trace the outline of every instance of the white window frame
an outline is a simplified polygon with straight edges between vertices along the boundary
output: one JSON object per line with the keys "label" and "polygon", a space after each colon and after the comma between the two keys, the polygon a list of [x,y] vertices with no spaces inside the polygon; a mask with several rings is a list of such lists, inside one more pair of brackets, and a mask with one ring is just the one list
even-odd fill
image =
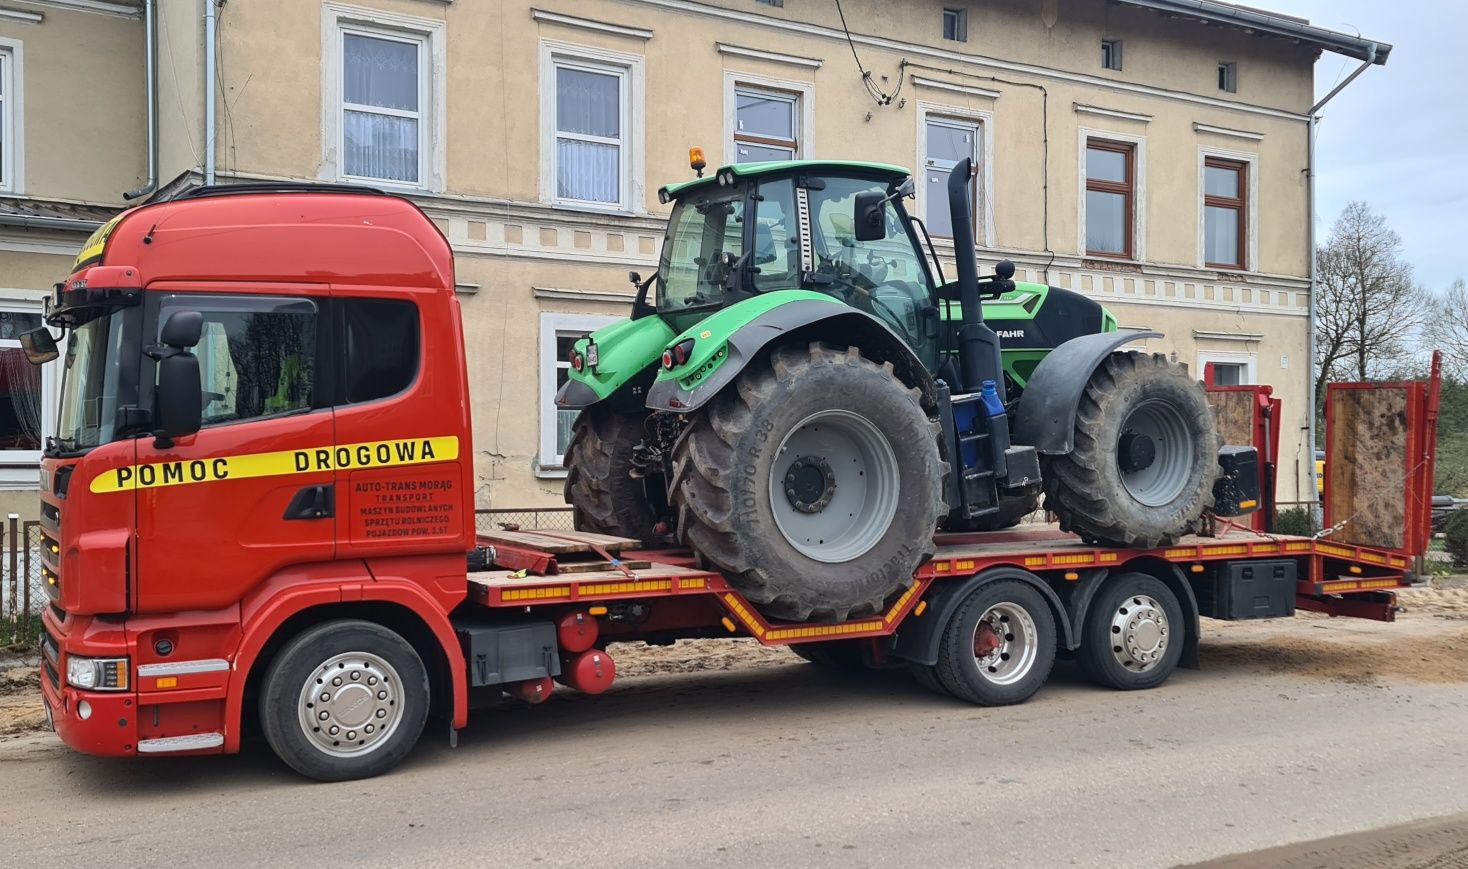
{"label": "white window frame", "polygon": [[539,319],[538,375],[539,381],[538,399],[539,409],[539,446],[535,468],[537,475],[545,477],[565,476],[564,456],[557,451],[558,410],[554,403],[557,370],[568,367],[568,362],[557,358],[556,347],[558,337],[562,335],[579,335],[591,332],[622,319],[615,316],[542,312]]}
{"label": "white window frame", "polygon": [[1130,260],[1108,257],[1106,261],[1123,262],[1146,262],[1146,213],[1147,209],[1146,164],[1146,136],[1083,127],[1078,130],[1078,224],[1077,247],[1078,257],[1087,258],[1086,219],[1087,160],[1087,141],[1091,138],[1133,144],[1133,173],[1132,256]]}
{"label": "white window frame", "polygon": [[[322,165],[318,176],[324,180],[363,181],[375,186],[413,192],[441,192],[446,189],[445,168],[445,23],[439,20],[404,15],[327,2],[323,5],[322,52],[323,59],[322,140],[323,146]],[[346,174],[344,167],[344,115],[347,108],[342,80],[344,36],[348,33],[381,39],[419,44],[419,181],[413,183]],[[407,117],[414,113],[371,107],[352,107],[357,110],[380,114]]]}
{"label": "white window frame", "polygon": [[[961,7],[942,7],[942,33],[944,41],[953,41],[963,43],[967,42],[968,9]],[[954,21],[954,36],[950,37],[947,34],[947,25],[950,15]]]}
{"label": "white window frame", "polygon": [[724,74],[724,154],[723,165],[730,165],[736,162],[737,154],[735,135],[738,129],[736,91],[740,88],[780,92],[794,96],[797,101],[795,138],[797,145],[795,159],[811,159],[815,157],[814,140],[815,117],[814,83],[782,79],[757,74],[726,70]]}
{"label": "white window frame", "polygon": [[1259,154],[1199,146],[1197,158],[1197,210],[1196,267],[1205,268],[1206,257],[1205,192],[1205,166],[1207,158],[1213,158],[1247,164],[1245,219],[1246,227],[1245,252],[1246,260],[1237,271],[1231,269],[1229,273],[1258,271],[1259,255]]}
{"label": "white window frame", "polygon": [[0,193],[19,194],[24,193],[24,125],[23,46],[22,41],[0,37],[0,134],[4,135],[0,142]]}
{"label": "white window frame", "polygon": [[929,121],[976,126],[980,173],[975,204],[976,238],[981,246],[993,248],[996,243],[994,196],[994,113],[990,112],[920,101],[918,105],[916,151],[922,176],[917,186],[916,214],[926,221],[928,187],[925,174],[928,165],[927,142],[927,126]]}
{"label": "white window frame", "polygon": [[[550,40],[541,40],[540,48],[541,201],[550,205],[584,211],[632,214],[646,214],[645,179],[645,60],[642,55]],[[557,83],[556,69],[563,66],[618,76],[621,84],[620,96],[621,104],[620,176],[622,181],[618,203],[608,203],[561,198],[557,194],[556,140],[558,136],[556,115]]]}
{"label": "white window frame", "polygon": [[[39,465],[43,451],[39,450],[0,450],[0,490],[34,490],[39,484]],[[41,440],[55,434],[56,415],[59,407],[59,384],[62,362],[40,366],[41,380]],[[44,306],[39,294],[32,290],[16,288],[0,289],[0,310],[28,314],[42,314]],[[17,339],[0,339],[0,347],[17,350],[21,345]],[[58,343],[64,361],[66,350],[65,340]]]}
{"label": "white window frame", "polygon": [[1245,369],[1245,379],[1243,385],[1253,385],[1258,383],[1257,374],[1258,354],[1253,352],[1198,350],[1197,355],[1197,364],[1196,375],[1198,379],[1202,379],[1208,363],[1217,363],[1233,365],[1243,365]]}

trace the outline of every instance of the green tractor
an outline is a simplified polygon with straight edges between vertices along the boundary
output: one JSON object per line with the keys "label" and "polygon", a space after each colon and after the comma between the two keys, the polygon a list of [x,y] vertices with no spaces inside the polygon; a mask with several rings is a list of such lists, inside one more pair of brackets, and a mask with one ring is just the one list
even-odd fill
{"label": "green tractor", "polygon": [[[993,531],[1013,525],[1043,502],[1064,528],[1094,542],[1153,549],[1194,530],[1212,504],[1220,444],[1206,394],[1181,364],[1121,347],[1159,333],[1118,331],[1115,318],[1095,301],[1061,288],[1013,280],[1014,265],[1001,261],[993,276],[979,277],[972,234],[955,233],[956,280],[946,280],[925,227],[904,208],[915,188],[909,171],[890,165],[831,161],[790,161],[725,166],[711,176],[661,189],[659,198],[673,207],[656,275],[630,277],[638,290],[631,316],[575,343],[557,406],[580,410],[567,452],[566,496],[580,529],[652,541],[675,536],[771,617],[784,620],[842,620],[878,611],[934,549],[934,531]],[[947,190],[953,227],[971,227],[971,161],[952,171]]]}

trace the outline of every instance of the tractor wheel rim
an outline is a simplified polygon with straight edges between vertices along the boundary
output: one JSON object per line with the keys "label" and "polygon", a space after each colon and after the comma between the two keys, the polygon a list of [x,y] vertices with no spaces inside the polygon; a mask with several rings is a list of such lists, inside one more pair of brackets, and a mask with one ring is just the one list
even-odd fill
{"label": "tractor wheel rim", "polygon": [[[896,515],[899,491],[896,453],[887,437],[870,421],[847,410],[829,410],[812,414],[793,427],[781,441],[771,466],[769,481],[770,505],[779,531],[788,543],[805,556],[824,563],[845,563],[870,551],[885,535]],[[811,479],[820,480],[819,493],[808,484]]]}
{"label": "tractor wheel rim", "polygon": [[336,655],[325,661],[308,676],[299,695],[298,721],[306,737],[318,750],[335,757],[354,757],[370,753],[386,743],[404,718],[400,679],[395,669],[383,658],[367,652],[349,652]]}
{"label": "tractor wheel rim", "polygon": [[1134,672],[1146,672],[1156,667],[1165,655],[1171,638],[1171,626],[1163,608],[1152,596],[1136,595],[1122,601],[1113,613],[1110,626],[1112,654],[1125,669]]}
{"label": "tractor wheel rim", "polygon": [[1037,632],[1033,618],[1023,606],[1003,601],[988,608],[975,625],[973,636],[974,657],[980,677],[996,685],[1009,685],[1023,679],[1031,670],[1038,656]]}
{"label": "tractor wheel rim", "polygon": [[[1122,485],[1132,497],[1143,505],[1154,507],[1166,505],[1183,493],[1191,475],[1194,446],[1193,434],[1178,409],[1169,403],[1159,399],[1148,399],[1132,409],[1123,422],[1118,439],[1118,460]],[[1152,448],[1150,459],[1144,466],[1128,470],[1121,454],[1123,444],[1130,439],[1150,441]]]}

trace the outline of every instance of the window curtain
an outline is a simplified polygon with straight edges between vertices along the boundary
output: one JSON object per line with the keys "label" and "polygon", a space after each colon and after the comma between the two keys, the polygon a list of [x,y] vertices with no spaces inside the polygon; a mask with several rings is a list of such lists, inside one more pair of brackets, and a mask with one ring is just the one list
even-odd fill
{"label": "window curtain", "polygon": [[343,117],[344,166],[346,174],[414,183],[419,180],[419,118],[399,116],[399,112],[419,112],[419,47],[414,44],[345,33],[343,47],[343,98],[348,105],[392,110],[390,114],[346,108]]}
{"label": "window curtain", "polygon": [[16,430],[13,436],[7,433],[0,448],[11,449],[41,449],[41,369],[31,364],[20,348],[6,348],[0,351],[0,370],[3,374],[8,400],[16,422]]}
{"label": "window curtain", "polygon": [[557,127],[556,156],[558,197],[586,201],[620,203],[620,143],[591,140],[591,138],[619,140],[621,135],[620,78],[615,75],[559,66],[557,70],[557,94],[556,105]]}

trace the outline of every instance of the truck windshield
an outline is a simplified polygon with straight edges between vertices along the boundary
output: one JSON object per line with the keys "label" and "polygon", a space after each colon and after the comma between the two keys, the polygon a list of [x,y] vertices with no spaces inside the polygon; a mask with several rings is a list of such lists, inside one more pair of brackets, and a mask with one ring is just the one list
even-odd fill
{"label": "truck windshield", "polygon": [[744,193],[742,189],[716,188],[693,193],[679,200],[671,217],[659,264],[657,291],[657,308],[662,314],[722,303],[726,290],[726,281],[743,252]]}
{"label": "truck windshield", "polygon": [[75,328],[68,343],[65,358],[58,427],[57,446],[67,451],[94,447],[113,440],[117,410],[121,344],[123,337],[124,309],[106,311]]}

